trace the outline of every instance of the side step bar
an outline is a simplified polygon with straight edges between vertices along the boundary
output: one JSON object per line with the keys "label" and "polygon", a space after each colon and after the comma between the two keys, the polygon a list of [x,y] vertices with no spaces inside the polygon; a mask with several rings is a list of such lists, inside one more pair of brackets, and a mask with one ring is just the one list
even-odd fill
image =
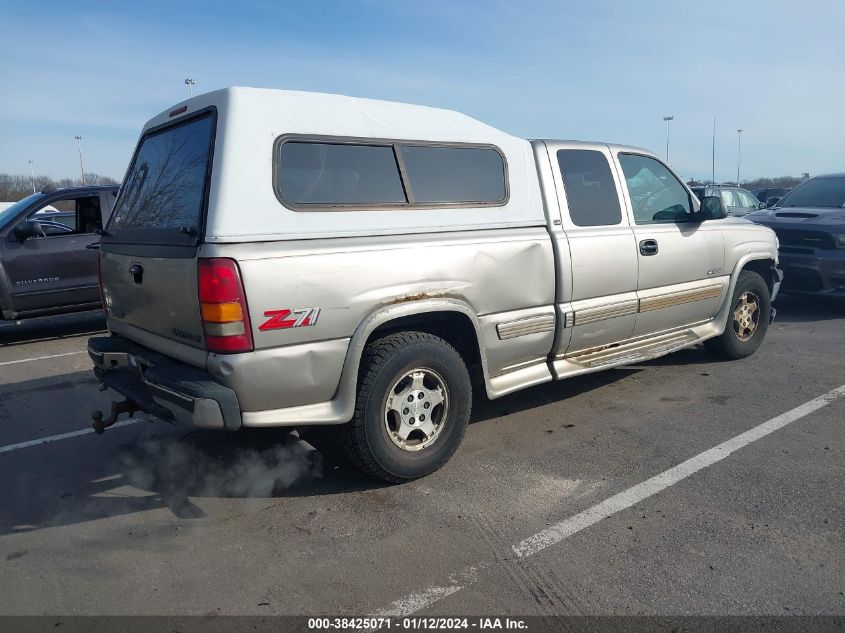
{"label": "side step bar", "polygon": [[637,341],[619,345],[596,348],[580,351],[564,357],[565,361],[587,368],[593,369],[609,365],[638,362],[648,360],[695,344],[699,339],[691,329],[668,334],[645,341]]}

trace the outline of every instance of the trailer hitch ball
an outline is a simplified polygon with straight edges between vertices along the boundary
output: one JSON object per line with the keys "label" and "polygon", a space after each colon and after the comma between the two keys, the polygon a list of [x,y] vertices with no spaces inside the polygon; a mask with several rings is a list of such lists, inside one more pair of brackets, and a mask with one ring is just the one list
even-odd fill
{"label": "trailer hitch ball", "polygon": [[128,413],[130,416],[139,409],[134,404],[128,400],[124,400],[120,402],[112,401],[110,415],[107,419],[103,419],[103,412],[98,409],[92,413],[92,428],[96,434],[103,434],[105,429],[113,425],[117,422],[118,418],[121,413]]}

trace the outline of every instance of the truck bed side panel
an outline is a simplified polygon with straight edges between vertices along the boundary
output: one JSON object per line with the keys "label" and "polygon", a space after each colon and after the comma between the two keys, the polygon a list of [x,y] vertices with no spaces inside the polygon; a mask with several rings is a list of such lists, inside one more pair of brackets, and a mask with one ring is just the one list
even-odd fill
{"label": "truck bed side panel", "polygon": [[[295,241],[233,245],[204,245],[200,256],[231,257],[238,259],[245,286],[256,351],[349,339],[366,316],[386,306],[435,298],[459,299],[472,307],[482,325],[483,339],[481,344],[490,377],[533,363],[544,363],[551,349],[554,332],[554,267],[551,243],[545,227],[519,229],[468,231],[421,236],[401,236],[334,239],[317,242]],[[278,368],[268,367],[267,373],[253,372],[251,383],[243,387],[242,408],[247,411],[281,408],[301,404],[301,396],[280,378]],[[329,398],[337,385],[336,377],[323,388]],[[344,345],[329,346],[338,356]],[[316,324],[306,320],[308,314],[317,315]],[[222,374],[219,378],[226,385],[229,378]]]}

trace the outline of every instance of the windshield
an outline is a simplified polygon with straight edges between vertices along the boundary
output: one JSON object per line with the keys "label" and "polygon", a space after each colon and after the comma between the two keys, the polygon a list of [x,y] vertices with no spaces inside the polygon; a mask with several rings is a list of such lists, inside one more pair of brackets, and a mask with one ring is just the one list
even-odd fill
{"label": "windshield", "polygon": [[214,125],[213,113],[207,114],[144,136],[128,171],[124,186],[121,190],[108,229],[111,234],[109,241],[135,243],[178,244],[195,244],[201,226]]}
{"label": "windshield", "polygon": [[816,207],[839,208],[845,207],[845,177],[823,177],[808,180],[784,196],[777,206],[782,207]]}
{"label": "windshield", "polygon": [[4,209],[0,210],[0,229],[4,228],[9,221],[16,216],[25,208],[45,195],[41,193],[35,193],[19,201]]}

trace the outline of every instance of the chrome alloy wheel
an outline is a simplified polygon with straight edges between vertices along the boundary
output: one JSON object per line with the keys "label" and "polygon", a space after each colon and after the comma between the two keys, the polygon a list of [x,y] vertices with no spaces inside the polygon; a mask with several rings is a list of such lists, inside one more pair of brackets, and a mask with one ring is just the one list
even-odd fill
{"label": "chrome alloy wheel", "polygon": [[759,323],[761,313],[760,308],[760,301],[757,295],[751,291],[747,291],[739,297],[733,312],[733,326],[734,332],[738,340],[744,342],[753,337],[757,330]]}
{"label": "chrome alloy wheel", "polygon": [[387,395],[384,407],[384,420],[386,431],[392,442],[402,450],[415,452],[430,446],[440,435],[447,417],[449,404],[448,390],[442,377],[435,371],[425,368],[417,368],[407,373],[397,381]]}

